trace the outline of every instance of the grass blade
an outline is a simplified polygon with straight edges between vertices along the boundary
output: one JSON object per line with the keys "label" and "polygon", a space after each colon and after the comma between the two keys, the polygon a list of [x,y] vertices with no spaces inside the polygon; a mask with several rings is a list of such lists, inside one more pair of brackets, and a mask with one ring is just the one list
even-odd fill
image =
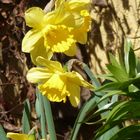
{"label": "grass blade", "polygon": [[40,120],[41,126],[41,135],[42,139],[46,139],[47,138],[46,125],[45,115],[44,112],[43,101],[42,97],[43,95],[37,90],[36,94],[38,99],[38,102],[36,111]]}
{"label": "grass blade", "polygon": [[47,123],[49,135],[50,136],[50,140],[57,140],[55,130],[53,119],[51,108],[51,106],[49,100],[45,97],[41,97],[43,98],[43,102],[45,111],[45,115]]}
{"label": "grass blade", "polygon": [[24,107],[22,119],[22,133],[28,134],[31,128],[30,127],[30,114],[31,110],[30,106],[29,99],[26,99],[25,104],[24,102]]}
{"label": "grass blade", "polygon": [[8,140],[8,137],[7,139],[6,134],[1,124],[0,126],[0,140]]}

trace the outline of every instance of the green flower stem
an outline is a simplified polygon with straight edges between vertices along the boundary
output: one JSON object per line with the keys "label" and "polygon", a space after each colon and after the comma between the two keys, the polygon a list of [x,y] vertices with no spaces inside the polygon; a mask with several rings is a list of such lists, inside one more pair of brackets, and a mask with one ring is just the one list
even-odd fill
{"label": "green flower stem", "polygon": [[6,134],[1,124],[0,125],[0,140],[8,140],[8,137],[7,139]]}
{"label": "green flower stem", "polygon": [[43,104],[43,99],[42,94],[38,92],[36,95],[37,95],[39,102],[40,116],[41,130],[41,134],[42,138],[45,138],[45,140],[47,135],[45,134],[47,134],[46,129],[46,124],[44,111]]}
{"label": "green flower stem", "polygon": [[51,108],[51,106],[49,100],[45,97],[42,96],[42,98],[44,106],[46,119],[48,127],[49,137],[50,135],[50,140],[57,140],[55,130],[53,119]]}
{"label": "green flower stem", "polygon": [[53,118],[52,114],[51,107],[50,103],[48,99],[42,96],[44,105],[46,120],[47,120],[48,130],[50,138],[50,140],[57,140],[56,135],[54,124]]}

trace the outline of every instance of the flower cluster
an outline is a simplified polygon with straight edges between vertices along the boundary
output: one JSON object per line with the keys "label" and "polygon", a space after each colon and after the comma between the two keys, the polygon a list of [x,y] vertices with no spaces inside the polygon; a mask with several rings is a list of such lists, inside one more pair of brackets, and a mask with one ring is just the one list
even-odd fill
{"label": "flower cluster", "polygon": [[32,61],[37,67],[32,68],[28,71],[27,78],[30,82],[39,84],[37,85],[42,94],[47,97],[50,101],[57,102],[61,102],[61,101],[65,102],[67,97],[69,97],[71,103],[74,107],[78,106],[80,99],[80,86],[91,88],[93,87],[83,79],[81,75],[74,71],[70,72],[67,72],[58,61],[51,61],[54,52],[59,53],[64,53],[65,55],[72,56],[76,54],[76,42],[83,44],[87,43],[87,32],[89,31],[90,27],[91,20],[89,12],[90,0],[56,0],[54,9],[50,12],[46,13],[41,9],[37,7],[33,7],[29,9],[25,12],[25,19],[27,26],[32,27],[26,34],[22,42],[22,51],[25,52],[30,53]]}
{"label": "flower cluster", "polygon": [[[67,96],[72,104],[72,106],[77,107],[80,101],[80,87],[92,88],[92,85],[85,81],[80,74],[75,71],[66,71],[58,61],[51,60],[54,52],[59,53],[63,53],[69,56],[74,56],[76,53],[76,42],[83,44],[87,43],[87,33],[90,29],[91,18],[89,12],[90,0],[56,0],[54,10],[50,12],[46,13],[42,9],[37,7],[33,7],[29,9],[25,12],[25,20],[27,25],[31,28],[26,34],[22,42],[22,51],[30,54],[32,61],[36,66],[36,67],[30,69],[27,74],[27,79],[32,83],[38,84],[38,88],[43,95],[47,97],[50,101],[57,102],[62,102],[60,101],[66,102]],[[7,133],[7,137],[13,140],[35,140],[35,136],[33,135],[13,133],[9,132],[11,133]],[[40,139],[43,140],[45,139]]]}

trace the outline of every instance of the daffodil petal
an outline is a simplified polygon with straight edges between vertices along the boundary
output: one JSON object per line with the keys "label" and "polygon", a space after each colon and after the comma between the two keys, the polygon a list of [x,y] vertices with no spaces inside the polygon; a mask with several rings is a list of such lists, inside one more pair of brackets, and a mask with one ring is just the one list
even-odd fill
{"label": "daffodil petal", "polygon": [[[28,31],[24,37],[22,41],[22,51],[25,52],[29,53],[29,52],[35,48],[35,45],[38,41],[43,41],[41,40],[40,40],[42,36],[42,33],[36,30],[32,29],[33,30]],[[40,42],[42,43],[44,42]]]}
{"label": "daffodil petal", "polygon": [[54,25],[66,25],[67,27],[67,23],[69,25],[73,25],[75,23],[74,18],[71,13],[68,12],[67,9],[65,9],[64,5],[61,5],[60,7],[56,9],[51,12],[47,13],[44,17],[44,22]]}
{"label": "daffodil petal", "polygon": [[72,82],[70,87],[68,83],[67,90],[68,90],[70,94],[69,98],[70,102],[72,105],[72,106],[77,107],[80,101],[80,87],[77,85],[73,83]]}
{"label": "daffodil petal", "polygon": [[35,140],[35,135],[31,134],[32,135],[28,135],[28,140]]}
{"label": "daffodil petal", "polygon": [[[86,44],[87,40],[87,32],[79,31],[78,33],[77,30],[74,34],[74,36],[78,43],[79,42],[81,44]],[[81,34],[81,36],[78,35]]]}
{"label": "daffodil petal", "polygon": [[78,12],[79,14],[81,10],[89,9],[90,3],[91,5],[90,0],[78,0],[80,1],[74,0],[70,0],[66,2],[69,7],[69,9],[73,11],[74,12]]}
{"label": "daffodil petal", "polygon": [[43,68],[35,67],[37,68],[32,68],[28,71],[27,76],[27,80],[31,82],[32,83],[43,83],[52,76],[52,73],[48,73],[48,70],[44,68]]}
{"label": "daffodil petal", "polygon": [[75,23],[73,23],[73,31],[74,39],[78,42],[82,44],[85,44],[87,41],[87,33],[89,30],[90,25],[91,23],[91,19],[89,15],[89,7],[91,3],[90,4],[90,0],[84,1],[86,0],[79,1],[75,0],[71,0],[64,2],[61,3],[59,0],[57,1],[56,1],[59,5],[59,7],[64,7],[60,9],[64,9],[68,11],[64,13],[72,13],[72,15],[74,19]]}
{"label": "daffodil petal", "polygon": [[40,56],[46,59],[50,60],[53,55],[53,52],[45,47],[44,45],[43,47],[42,41],[43,43],[43,38],[41,42],[41,40],[37,42],[34,49],[32,49],[30,53],[32,61],[35,65],[38,65],[36,61],[37,57]]}
{"label": "daffodil petal", "polygon": [[31,7],[33,8],[29,8],[25,13],[25,18],[26,24],[30,27],[37,28],[41,28],[42,26],[42,22],[45,15],[45,13],[41,8],[37,7]]}
{"label": "daffodil petal", "polygon": [[72,56],[76,55],[76,51],[77,49],[75,45],[75,43],[73,46],[68,49],[70,50],[65,51],[64,54],[66,54],[68,56]]}
{"label": "daffodil petal", "polygon": [[70,72],[68,72],[64,74],[68,77],[68,81],[72,83],[74,83],[80,86],[86,87],[92,89],[93,87],[91,84],[84,80],[82,76],[78,73],[74,71]]}
{"label": "daffodil petal", "polygon": [[81,26],[82,27],[76,28],[74,28],[73,31],[72,30],[75,40],[78,40],[76,41],[82,44],[86,44],[87,40],[87,32],[89,31],[91,23],[91,18],[88,11],[86,10],[82,10],[81,12],[81,16],[83,16],[83,20],[84,20]]}
{"label": "daffodil petal", "polygon": [[38,65],[41,66],[46,66],[44,67],[48,69],[48,71],[56,72],[56,71],[60,72],[64,72],[64,71],[62,67],[61,63],[57,62],[59,61],[54,61],[46,59],[40,56],[39,57],[38,56],[36,60]]}
{"label": "daffodil petal", "polygon": [[60,6],[65,4],[65,5],[70,7],[70,9],[75,10],[73,9],[81,8],[81,10],[80,11],[87,8],[87,6],[88,8],[91,3],[91,0],[66,0],[68,1],[62,0],[56,0],[55,3],[55,8],[61,7]]}
{"label": "daffodil petal", "polygon": [[[61,1],[58,7],[57,6],[55,10],[54,11],[54,15],[53,13],[54,17],[53,18],[54,20],[51,19],[50,21],[52,20],[55,25],[64,25],[68,27],[72,27],[75,28],[81,26],[81,25],[83,21],[83,20],[80,15],[79,13],[81,12],[73,12],[73,10],[71,10],[67,2]],[[51,21],[50,23],[52,23]]]}
{"label": "daffodil petal", "polygon": [[61,6],[63,3],[64,5],[65,0],[55,0],[55,8],[57,8]]}
{"label": "daffodil petal", "polygon": [[66,72],[64,75],[69,79],[67,80],[71,83],[74,83],[78,85],[81,85],[81,80],[84,80],[80,74],[78,75],[77,76],[77,72],[73,71],[71,72]]}
{"label": "daffodil petal", "polygon": [[93,85],[84,80],[82,76],[78,73],[73,71],[77,76],[78,77],[79,77],[81,84],[80,82],[80,86],[87,87],[85,88],[93,89]]}
{"label": "daffodil petal", "polygon": [[27,134],[23,134],[13,133],[7,133],[7,137],[12,139],[13,140],[28,140],[28,135]]}
{"label": "daffodil petal", "polygon": [[67,6],[65,8],[65,2],[61,0],[62,1],[58,1],[62,4],[59,4],[59,6],[55,8],[56,9],[52,11],[47,13],[44,17],[44,23],[54,25],[64,25],[68,27],[75,27],[75,16],[74,18],[73,13],[68,11]]}
{"label": "daffodil petal", "polygon": [[73,28],[77,26],[76,22],[74,21],[76,21],[75,18],[75,17],[71,12],[67,11],[67,9],[66,8],[61,6],[60,8],[59,6],[59,8],[55,10],[54,19],[55,26],[56,25],[64,25],[68,27],[73,27]]}

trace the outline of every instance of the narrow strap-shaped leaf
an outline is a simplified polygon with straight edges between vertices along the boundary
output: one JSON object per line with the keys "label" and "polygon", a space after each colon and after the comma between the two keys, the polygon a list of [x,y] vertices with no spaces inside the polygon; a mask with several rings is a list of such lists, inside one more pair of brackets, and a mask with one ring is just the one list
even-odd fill
{"label": "narrow strap-shaped leaf", "polygon": [[119,128],[115,126],[119,125],[122,121],[123,120],[118,120],[120,121],[115,121],[111,123],[104,125],[100,128],[99,127],[99,131],[98,129],[97,132],[94,138],[92,139],[95,140],[107,140],[105,139],[110,140],[109,138],[111,137],[116,133],[118,133],[116,132],[120,129]]}
{"label": "narrow strap-shaped leaf", "polygon": [[42,139],[46,139],[47,137],[46,124],[45,116],[43,103],[42,94],[37,90],[36,94],[38,99],[38,109],[36,110],[40,120],[41,126],[41,135]]}
{"label": "narrow strap-shaped leaf", "polygon": [[85,117],[86,117],[87,113],[91,108],[91,106],[93,110],[97,105],[96,101],[97,103],[96,98],[92,97],[94,98],[92,98],[84,104],[82,108],[81,108],[76,120],[73,128],[72,131],[71,135],[70,140],[76,140],[77,138],[78,133],[83,121],[84,121]]}
{"label": "narrow strap-shaped leaf", "polygon": [[31,110],[30,106],[29,99],[26,99],[25,103],[24,101],[24,107],[22,119],[22,133],[28,134],[31,128],[30,127],[30,120],[31,122],[30,117]]}
{"label": "narrow strap-shaped leaf", "polygon": [[7,139],[6,134],[1,124],[0,126],[0,140],[8,140],[8,137]]}
{"label": "narrow strap-shaped leaf", "polygon": [[136,58],[136,65],[137,73],[140,73],[140,59],[138,58]]}
{"label": "narrow strap-shaped leaf", "polygon": [[129,77],[132,78],[136,76],[136,60],[134,52],[132,48],[130,48],[129,57],[129,68],[130,66],[129,71]]}
{"label": "narrow strap-shaped leaf", "polygon": [[111,112],[109,114],[107,118],[106,123],[110,123],[115,120],[124,119],[133,119],[140,118],[140,111],[139,113],[140,107],[140,102],[136,100],[133,100],[129,101],[125,101],[121,102],[115,106]]}
{"label": "narrow strap-shaped leaf", "polygon": [[[83,63],[83,68],[84,70],[87,74],[91,80],[92,83],[95,87],[96,88],[100,87],[101,85],[97,78],[96,78],[87,65]],[[95,92],[95,95],[98,95],[96,96],[95,97],[97,101],[98,102],[101,97],[106,93],[103,92]],[[109,100],[107,98],[106,100],[102,102],[99,104],[98,105],[99,108],[105,105],[105,103],[106,105]]]}
{"label": "narrow strap-shaped leaf", "polygon": [[127,127],[121,129],[120,131],[110,138],[110,140],[129,140],[127,139],[135,140],[139,140],[140,136],[140,125],[138,124],[134,125],[131,125]]}
{"label": "narrow strap-shaped leaf", "polygon": [[57,140],[55,130],[53,118],[51,108],[51,106],[49,100],[45,97],[41,97],[43,98],[43,102],[45,111],[45,117],[47,122],[48,130],[50,138],[50,140]]}
{"label": "narrow strap-shaped leaf", "polygon": [[136,75],[136,60],[134,52],[132,48],[132,42],[128,39],[125,40],[124,51],[124,61],[127,73],[128,73],[130,78],[137,76]]}
{"label": "narrow strap-shaped leaf", "polygon": [[130,41],[127,39],[125,39],[124,48],[124,59],[125,67],[128,74],[129,72],[130,67],[129,64],[129,55],[130,49],[132,45]]}

